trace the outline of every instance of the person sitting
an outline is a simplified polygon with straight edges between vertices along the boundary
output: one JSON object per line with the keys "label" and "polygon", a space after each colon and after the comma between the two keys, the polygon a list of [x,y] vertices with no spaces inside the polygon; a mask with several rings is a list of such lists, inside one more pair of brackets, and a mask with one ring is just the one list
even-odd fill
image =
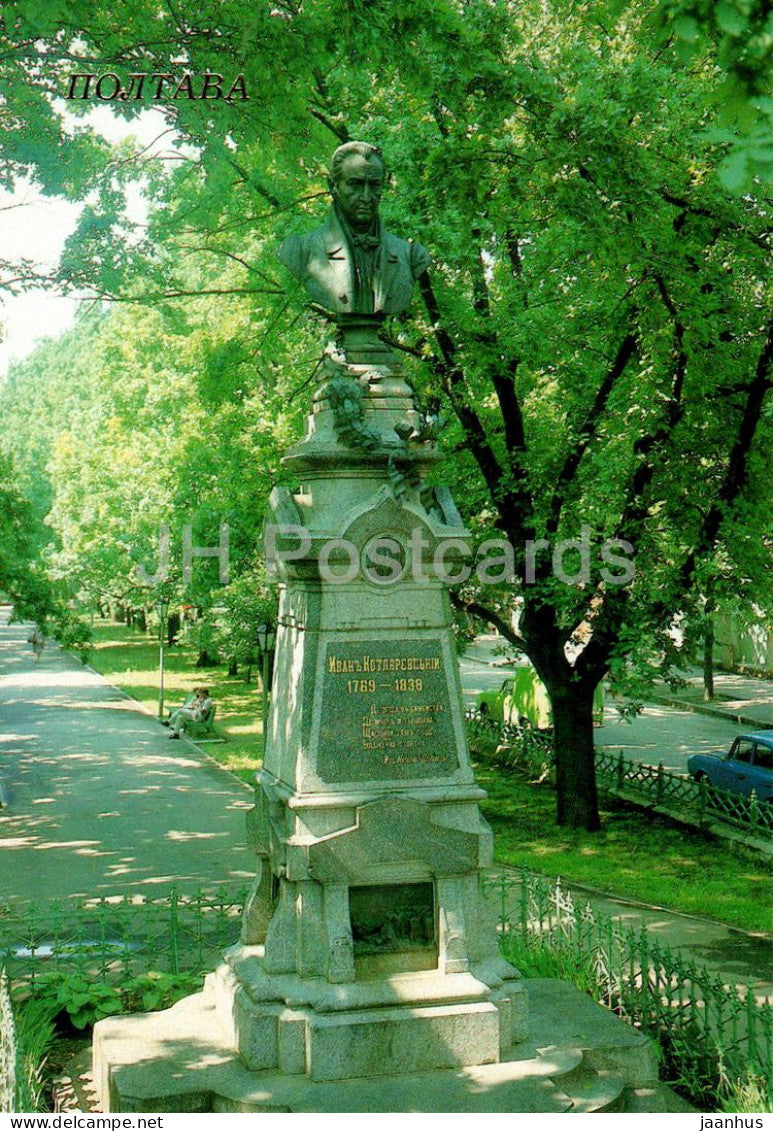
{"label": "person sitting", "polygon": [[169,724],[170,730],[169,739],[179,739],[188,722],[206,722],[210,716],[213,706],[213,702],[210,696],[208,687],[198,687],[196,694],[196,700],[191,707],[181,707],[172,717]]}
{"label": "person sitting", "polygon": [[200,687],[195,687],[191,693],[187,695],[181,706],[170,710],[166,719],[162,720],[162,725],[169,727],[182,709],[192,709],[197,704]]}

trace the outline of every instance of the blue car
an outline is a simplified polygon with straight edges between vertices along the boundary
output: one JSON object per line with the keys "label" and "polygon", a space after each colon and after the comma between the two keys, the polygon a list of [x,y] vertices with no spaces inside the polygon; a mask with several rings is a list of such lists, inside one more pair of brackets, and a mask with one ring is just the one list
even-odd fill
{"label": "blue car", "polygon": [[773,730],[764,732],[741,735],[735,739],[727,755],[694,754],[688,758],[687,769],[695,781],[706,780],[711,784],[722,789],[748,796],[753,792],[760,801],[773,802]]}

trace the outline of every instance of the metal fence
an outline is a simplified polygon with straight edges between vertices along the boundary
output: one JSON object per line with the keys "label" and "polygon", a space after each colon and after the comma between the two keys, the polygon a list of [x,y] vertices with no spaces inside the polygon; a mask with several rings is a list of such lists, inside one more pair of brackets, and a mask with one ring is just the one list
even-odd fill
{"label": "metal fence", "polygon": [[528,773],[543,777],[551,771],[554,761],[552,732],[546,733],[535,729],[528,725],[511,725],[473,708],[467,708],[464,713],[471,746],[479,753],[484,753],[489,760],[505,768],[520,768]]}
{"label": "metal fence", "polygon": [[490,894],[497,899],[503,950],[516,966],[527,956],[549,953],[563,973],[602,1004],[658,1040],[674,1075],[689,1078],[693,1091],[720,1094],[723,1085],[751,1074],[770,1085],[773,1080],[773,1009],[768,999],[758,1000],[752,987],[727,985],[720,977],[673,949],[651,940],[644,924],[640,930],[624,928],[586,906],[578,909],[571,894],[559,882],[521,870],[489,879]]}
{"label": "metal fence", "polygon": [[[678,818],[680,814],[690,815],[705,826],[716,820],[728,823],[760,839],[770,839],[773,835],[773,804],[758,800],[754,794],[747,797],[717,788],[704,779],[699,781],[665,770],[662,764],[656,767],[625,759],[623,753],[615,754],[596,751],[597,780],[600,787],[610,792],[666,809]],[[502,723],[469,708],[465,713],[471,744],[475,750],[505,768],[520,768],[531,774],[545,777],[553,763],[552,737],[531,730]],[[486,752],[486,746],[495,748]]]}
{"label": "metal fence", "polygon": [[703,824],[717,819],[730,823],[759,837],[768,838],[773,834],[773,805],[758,800],[754,794],[748,797],[726,791],[712,785],[704,779],[697,781],[665,770],[662,763],[656,767],[624,759],[622,752],[618,755],[596,752],[597,779],[600,785],[614,792],[632,794],[642,797],[656,805],[679,811],[688,810],[696,815]]}
{"label": "metal fence", "polygon": [[246,891],[227,891],[182,893],[174,888],[163,896],[132,895],[115,899],[83,900],[54,900],[36,904],[0,904],[0,967],[4,966],[13,985],[33,985],[37,976],[54,971],[80,971],[100,980],[114,982],[153,970],[168,973],[198,973],[213,969],[223,948],[237,940]]}

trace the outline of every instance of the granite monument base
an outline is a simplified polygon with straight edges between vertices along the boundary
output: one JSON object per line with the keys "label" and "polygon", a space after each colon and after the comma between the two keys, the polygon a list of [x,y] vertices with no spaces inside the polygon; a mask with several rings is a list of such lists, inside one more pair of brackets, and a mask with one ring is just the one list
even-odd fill
{"label": "granite monument base", "polygon": [[[382,1053],[390,1038],[404,1048],[401,1073],[314,1079],[298,1070],[308,1054],[306,1040],[319,1038],[320,1066],[340,1071],[340,1057],[352,1053],[356,1026],[337,1027],[342,1015],[333,1011],[317,1017],[317,1033],[309,1010],[277,1010],[278,1055],[286,1069],[251,1070],[233,1050],[232,1035],[224,1029],[216,1002],[218,987],[212,977],[204,993],[185,999],[164,1013],[106,1019],[95,1026],[93,1053],[94,1085],[101,1111],[112,1112],[511,1112],[666,1111],[685,1110],[676,1097],[657,1083],[657,1057],[651,1041],[567,983],[542,978],[527,981],[532,1013],[528,1039],[517,1042],[504,1059],[494,1063],[466,1066],[462,1035],[477,1041],[476,1017],[486,1017],[486,1009],[460,1016],[459,1043],[450,1053],[461,1058],[457,1066],[428,1069],[410,1031],[412,1009],[384,1009],[384,1018]],[[343,1043],[336,1045],[336,1031],[349,1034]],[[357,1069],[373,1069],[375,1064],[356,1062]],[[430,1006],[425,1012],[439,1014],[444,1006]],[[425,1021],[419,1008],[414,1015],[419,1026]]]}

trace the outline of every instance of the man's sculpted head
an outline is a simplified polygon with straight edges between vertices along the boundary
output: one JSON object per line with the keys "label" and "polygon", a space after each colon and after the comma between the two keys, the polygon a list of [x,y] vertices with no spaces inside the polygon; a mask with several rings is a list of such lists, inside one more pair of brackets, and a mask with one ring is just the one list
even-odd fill
{"label": "man's sculpted head", "polygon": [[406,309],[410,302],[414,283],[429,266],[429,253],[420,244],[402,238],[387,230],[379,217],[379,204],[387,177],[387,167],[380,148],[365,142],[347,142],[332,154],[328,183],[334,206],[322,224],[310,231],[287,237],[277,250],[279,261],[304,287],[314,303],[337,316],[394,315]]}
{"label": "man's sculpted head", "polygon": [[386,174],[384,159],[379,148],[363,142],[347,142],[334,152],[330,164],[329,188],[339,211],[355,231],[364,232],[372,228],[378,217],[378,208]]}

